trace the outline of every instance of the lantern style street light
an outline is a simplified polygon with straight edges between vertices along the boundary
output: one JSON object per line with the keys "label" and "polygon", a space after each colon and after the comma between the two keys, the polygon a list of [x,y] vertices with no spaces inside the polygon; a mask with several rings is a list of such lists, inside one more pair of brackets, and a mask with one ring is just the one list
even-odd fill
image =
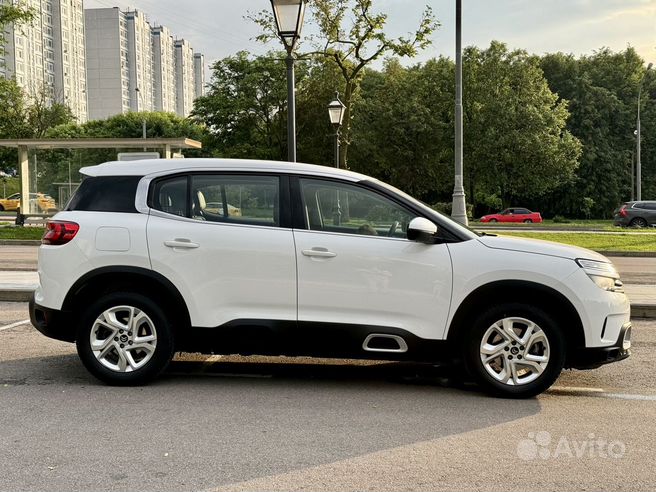
{"label": "lantern style street light", "polygon": [[288,160],[291,162],[296,162],[296,135],[295,112],[295,85],[294,62],[293,52],[300,37],[306,6],[306,0],[271,0],[276,26],[279,35],[287,52],[287,56],[286,60],[287,70],[288,102]]}
{"label": "lantern style street light", "polygon": [[637,119],[636,142],[636,198],[639,202],[641,199],[642,177],[641,154],[641,120],[640,116],[641,106],[641,98],[644,80],[648,73],[654,65],[650,62],[640,82],[638,94],[637,107]]}
{"label": "lantern style street light", "polygon": [[335,161],[334,166],[338,169],[340,166],[340,155],[339,157],[340,145],[339,140],[340,136],[340,132],[345,110],[345,106],[339,98],[339,93],[335,92],[335,99],[329,103],[328,110],[330,121],[335,129],[334,157]]}
{"label": "lantern style street light", "polygon": [[[346,107],[339,98],[339,93],[335,91],[335,99],[328,104],[328,114],[331,123],[335,129],[334,140],[334,167],[339,169],[340,165],[340,145],[339,141],[340,137],[340,131]],[[334,225],[341,225],[341,218],[342,214],[341,205],[340,194],[339,190],[336,190],[336,203],[333,221]]]}

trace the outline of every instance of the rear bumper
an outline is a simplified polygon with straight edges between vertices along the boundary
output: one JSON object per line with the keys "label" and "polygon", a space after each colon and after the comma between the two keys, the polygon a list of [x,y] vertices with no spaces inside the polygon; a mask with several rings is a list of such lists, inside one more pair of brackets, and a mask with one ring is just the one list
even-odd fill
{"label": "rear bumper", "polygon": [[37,305],[33,296],[29,303],[30,320],[34,327],[45,336],[58,340],[69,342],[75,342],[75,337],[76,327],[72,313],[56,310]]}
{"label": "rear bumper", "polygon": [[613,346],[581,349],[572,354],[567,365],[569,367],[579,369],[594,369],[602,365],[623,360],[631,355],[631,323],[627,322],[622,327],[617,341]]}

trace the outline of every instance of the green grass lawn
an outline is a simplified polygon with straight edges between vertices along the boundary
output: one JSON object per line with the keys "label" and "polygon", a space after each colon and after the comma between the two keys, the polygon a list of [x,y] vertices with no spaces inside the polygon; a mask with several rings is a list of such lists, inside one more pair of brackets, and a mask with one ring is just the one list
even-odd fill
{"label": "green grass lawn", "polygon": [[29,240],[39,240],[42,238],[45,228],[39,227],[0,227],[0,239]]}
{"label": "green grass lawn", "polygon": [[532,223],[527,224],[521,223],[493,223],[493,224],[477,222],[471,222],[469,225],[475,229],[484,229],[490,225],[496,228],[510,227],[517,228],[544,229],[546,230],[551,229],[591,229],[610,232],[620,232],[624,231],[639,232],[656,232],[656,228],[647,228],[643,229],[631,228],[621,228],[613,225],[612,220],[578,220],[567,223],[556,223],[551,220],[546,220],[541,223],[536,224]]}
{"label": "green grass lawn", "polygon": [[503,235],[539,239],[563,243],[582,247],[599,251],[624,251],[647,252],[656,252],[656,235],[614,234],[592,234],[570,233],[528,232],[504,232]]}

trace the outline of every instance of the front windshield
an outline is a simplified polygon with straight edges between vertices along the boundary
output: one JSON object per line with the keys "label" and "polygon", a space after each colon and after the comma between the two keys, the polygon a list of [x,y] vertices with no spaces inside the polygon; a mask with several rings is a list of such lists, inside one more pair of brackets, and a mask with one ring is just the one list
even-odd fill
{"label": "front windshield", "polygon": [[460,232],[467,237],[473,239],[484,235],[454,220],[450,217],[433,209],[427,205],[404,192],[388,184],[378,180],[376,180],[377,183],[410,201],[422,209],[426,211],[428,215],[435,216],[438,221],[447,221],[449,225]]}

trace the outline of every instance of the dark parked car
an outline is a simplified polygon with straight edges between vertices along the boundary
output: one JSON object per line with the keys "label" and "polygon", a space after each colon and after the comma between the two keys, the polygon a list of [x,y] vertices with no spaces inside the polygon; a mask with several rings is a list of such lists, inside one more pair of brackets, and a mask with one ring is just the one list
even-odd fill
{"label": "dark parked car", "polygon": [[656,225],[656,201],[634,201],[624,203],[622,206],[614,211],[614,225],[619,226],[644,227]]}

